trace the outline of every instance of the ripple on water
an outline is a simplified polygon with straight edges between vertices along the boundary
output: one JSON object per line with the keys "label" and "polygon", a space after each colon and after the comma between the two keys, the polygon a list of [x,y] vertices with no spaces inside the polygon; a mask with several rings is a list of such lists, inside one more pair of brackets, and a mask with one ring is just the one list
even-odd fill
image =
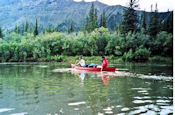
{"label": "ripple on water", "polygon": [[119,114],[115,114],[118,115],[125,115],[125,113],[117,113]]}
{"label": "ripple on water", "polygon": [[145,115],[159,114],[165,115],[168,114],[173,113],[173,106],[162,106],[159,108],[160,107],[152,104],[149,105],[142,106],[136,107],[134,107],[135,110],[129,112],[129,114],[147,114]]}
{"label": "ripple on water", "polygon": [[171,101],[169,100],[156,100],[156,102],[161,103],[169,103]]}
{"label": "ripple on water", "polygon": [[0,113],[10,111],[14,110],[16,108],[0,108]]}
{"label": "ripple on water", "polygon": [[43,68],[47,68],[49,66],[44,65],[40,65],[37,67]]}
{"label": "ripple on water", "polygon": [[138,96],[133,98],[138,99],[150,99],[152,97],[147,96],[139,97]]}
{"label": "ripple on water", "polygon": [[78,111],[80,109],[78,108],[74,108],[74,110]]}
{"label": "ripple on water", "polygon": [[128,111],[130,109],[126,107],[125,107],[120,110],[122,111]]}
{"label": "ripple on water", "polygon": [[117,105],[116,108],[118,108],[123,107],[121,105]]}
{"label": "ripple on water", "polygon": [[106,114],[113,114],[112,109],[112,107],[108,107],[103,109],[104,110]]}
{"label": "ripple on water", "polygon": [[113,112],[111,111],[105,111],[106,114],[113,114]]}
{"label": "ripple on water", "polygon": [[75,106],[83,104],[87,104],[85,103],[87,102],[84,101],[80,102],[68,103],[69,106]]}
{"label": "ripple on water", "polygon": [[150,100],[135,100],[132,102],[136,104],[147,103],[152,103],[154,101]]}
{"label": "ripple on water", "polygon": [[173,106],[161,106],[162,109],[160,113],[161,115],[165,115],[173,113]]}
{"label": "ripple on water", "polygon": [[9,114],[12,115],[27,115],[29,113],[25,112],[21,112],[23,113],[19,113]]}
{"label": "ripple on water", "polygon": [[137,114],[146,113],[148,111],[147,106],[140,106],[138,107],[134,107],[135,110],[134,110],[128,113],[131,114]]}
{"label": "ripple on water", "polygon": [[110,107],[108,107],[102,110],[106,111],[111,111],[113,109]]}
{"label": "ripple on water", "polygon": [[98,112],[98,114],[96,115],[105,115],[102,113]]}

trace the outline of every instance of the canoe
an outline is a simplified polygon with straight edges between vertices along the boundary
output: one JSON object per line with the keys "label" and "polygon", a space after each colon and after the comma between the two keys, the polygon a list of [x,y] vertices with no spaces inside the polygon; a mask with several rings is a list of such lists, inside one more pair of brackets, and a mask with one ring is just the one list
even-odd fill
{"label": "canoe", "polygon": [[[93,68],[83,67],[77,66],[73,64],[71,64],[71,67],[78,70],[92,71],[101,71],[101,68]],[[116,67],[106,67],[108,68],[103,68],[102,72],[103,71],[115,71]]]}

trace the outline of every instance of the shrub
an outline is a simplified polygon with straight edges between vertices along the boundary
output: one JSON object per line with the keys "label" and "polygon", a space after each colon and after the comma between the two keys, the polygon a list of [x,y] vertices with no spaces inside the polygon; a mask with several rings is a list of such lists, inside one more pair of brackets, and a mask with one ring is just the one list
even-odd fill
{"label": "shrub", "polygon": [[131,48],[129,51],[130,52],[125,53],[127,52],[125,52],[122,58],[124,61],[132,61],[133,59],[133,52]]}
{"label": "shrub", "polygon": [[137,48],[135,53],[134,54],[134,60],[137,61],[147,61],[151,53],[149,50],[141,46],[142,47]]}

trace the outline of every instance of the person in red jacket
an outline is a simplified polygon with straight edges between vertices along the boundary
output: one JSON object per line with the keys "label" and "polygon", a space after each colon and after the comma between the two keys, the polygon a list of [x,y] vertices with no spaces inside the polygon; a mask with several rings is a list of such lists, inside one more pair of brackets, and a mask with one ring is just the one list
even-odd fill
{"label": "person in red jacket", "polygon": [[106,68],[108,65],[108,60],[104,57],[106,56],[102,56],[102,60],[103,58],[102,63],[102,67],[101,71],[104,69],[102,68]]}

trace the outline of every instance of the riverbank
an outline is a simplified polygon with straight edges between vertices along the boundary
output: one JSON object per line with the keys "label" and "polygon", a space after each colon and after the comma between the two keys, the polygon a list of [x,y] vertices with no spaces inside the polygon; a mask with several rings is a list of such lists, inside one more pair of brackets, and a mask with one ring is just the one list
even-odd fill
{"label": "riverbank", "polygon": [[[43,62],[60,62],[75,63],[79,58],[79,56],[67,56],[59,55],[61,56],[56,55],[58,56],[53,56],[45,58],[40,58],[37,60],[34,61]],[[168,57],[154,56],[155,57],[151,57],[145,62],[150,62],[157,63],[155,62],[164,63],[173,63],[173,59]],[[101,56],[84,56],[83,58],[86,62],[87,63],[95,63],[93,62],[100,64],[102,59],[101,60]],[[122,57],[108,56],[106,56],[108,60],[112,62],[119,63],[130,62],[128,61],[123,61]]]}
{"label": "riverbank", "polygon": [[[56,56],[43,57],[35,59],[33,58],[27,58],[25,61],[21,60],[11,59],[7,61],[9,62],[60,62],[75,63],[77,59],[78,60],[79,60],[79,56],[70,56],[58,55],[54,55]],[[154,57],[149,57],[148,61],[144,61],[143,63],[149,62],[154,63],[173,63],[173,59],[169,57],[153,56]],[[83,58],[86,62],[87,63],[95,63],[100,64],[102,59],[101,60],[101,56],[83,56]],[[124,61],[122,56],[115,56],[111,55],[113,56],[106,56],[108,60],[112,63],[116,63],[133,62],[135,61]],[[0,60],[1,63],[4,61]]]}

